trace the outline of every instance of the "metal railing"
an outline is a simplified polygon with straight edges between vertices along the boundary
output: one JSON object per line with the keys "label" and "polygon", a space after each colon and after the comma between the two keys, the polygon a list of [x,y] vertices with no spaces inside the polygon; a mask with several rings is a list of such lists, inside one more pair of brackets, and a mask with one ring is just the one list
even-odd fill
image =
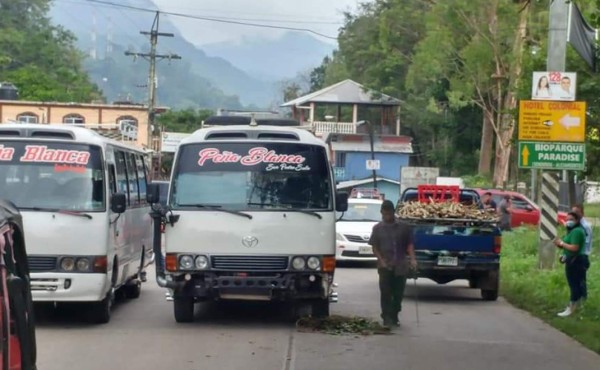
{"label": "metal railing", "polygon": [[350,122],[335,122],[317,121],[313,121],[312,125],[316,134],[329,133],[351,134],[355,134],[357,131],[357,124]]}

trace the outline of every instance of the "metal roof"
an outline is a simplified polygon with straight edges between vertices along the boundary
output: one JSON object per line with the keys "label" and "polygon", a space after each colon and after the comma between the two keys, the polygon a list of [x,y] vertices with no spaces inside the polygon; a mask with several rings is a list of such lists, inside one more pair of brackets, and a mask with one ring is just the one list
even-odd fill
{"label": "metal roof", "polygon": [[[374,152],[379,153],[393,153],[412,154],[413,152],[412,143],[390,143],[374,142]],[[366,142],[331,142],[331,147],[333,151],[348,152],[370,152],[370,143]]]}
{"label": "metal roof", "polygon": [[401,100],[366,88],[362,85],[354,81],[348,79],[320,90],[285,103],[280,106],[284,107],[301,106],[310,103],[352,104],[384,106],[396,106],[400,105]]}

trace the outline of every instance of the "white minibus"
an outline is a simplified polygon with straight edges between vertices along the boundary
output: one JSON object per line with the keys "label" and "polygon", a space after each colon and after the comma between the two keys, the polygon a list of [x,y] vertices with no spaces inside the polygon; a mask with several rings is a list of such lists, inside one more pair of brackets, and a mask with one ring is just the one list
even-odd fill
{"label": "white minibus", "polygon": [[149,205],[146,201],[147,177],[146,155],[144,151],[104,137],[88,129],[63,125],[1,124],[0,129],[0,196],[13,202],[21,211],[28,245],[28,259],[31,275],[31,285],[34,302],[88,302],[91,319],[104,324],[110,320],[111,308],[117,290],[130,298],[137,298],[140,294],[145,267],[152,262],[152,222]]}
{"label": "white minibus", "polygon": [[[333,173],[326,144],[307,131],[288,127],[257,126],[254,121],[252,125],[219,127],[200,129],[180,143],[175,156],[165,216],[165,271],[157,263],[157,283],[172,290],[175,321],[180,322],[194,321],[194,303],[209,300],[251,300],[292,302],[294,306],[309,309],[316,316],[329,316],[329,303],[336,300],[332,287],[335,267],[335,233],[336,211],[346,211],[348,197],[346,193],[336,194]],[[151,184],[148,190],[148,201],[156,205],[159,199],[158,186]]]}

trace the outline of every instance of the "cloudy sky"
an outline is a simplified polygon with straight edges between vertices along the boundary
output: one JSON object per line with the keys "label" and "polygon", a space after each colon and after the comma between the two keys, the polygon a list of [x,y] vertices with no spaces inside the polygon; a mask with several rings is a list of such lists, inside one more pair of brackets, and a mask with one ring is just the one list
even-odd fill
{"label": "cloudy sky", "polygon": [[[366,1],[360,0],[201,0],[152,0],[161,10],[230,20],[300,28],[307,28],[326,35],[335,36],[343,20],[343,12],[356,9],[358,4]],[[244,38],[277,38],[285,31],[195,20],[190,20],[177,17],[172,18],[189,41],[197,45],[202,45],[226,41],[240,41]],[[324,41],[334,43],[336,41],[320,38]]]}

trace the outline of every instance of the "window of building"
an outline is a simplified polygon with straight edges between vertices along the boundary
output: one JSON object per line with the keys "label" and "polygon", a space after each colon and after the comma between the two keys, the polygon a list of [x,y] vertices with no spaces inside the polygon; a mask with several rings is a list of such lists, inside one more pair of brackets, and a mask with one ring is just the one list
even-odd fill
{"label": "window of building", "polygon": [[31,112],[27,112],[17,115],[17,121],[23,123],[39,123],[39,117],[38,115]]}
{"label": "window of building", "polygon": [[64,124],[77,125],[81,125],[85,124],[85,118],[82,116],[78,114],[70,114],[63,117],[63,122]]}

